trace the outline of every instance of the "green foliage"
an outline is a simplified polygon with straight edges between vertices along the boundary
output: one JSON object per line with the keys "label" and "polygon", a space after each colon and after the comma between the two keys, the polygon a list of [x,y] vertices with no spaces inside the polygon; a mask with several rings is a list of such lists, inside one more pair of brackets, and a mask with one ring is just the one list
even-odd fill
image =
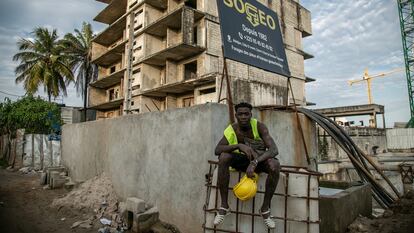
{"label": "green foliage", "polygon": [[46,28],[36,27],[32,33],[34,40],[21,38],[17,43],[19,52],[14,55],[13,60],[21,62],[19,63],[15,70],[16,76],[16,83],[23,83],[23,86],[28,94],[33,94],[37,92],[40,86],[44,86],[44,91],[48,94],[49,102],[51,101],[51,97],[58,97],[62,92],[66,97],[66,85],[73,80],[73,74],[70,67],[68,55],[63,52],[63,47],[59,41],[56,29],[50,31]]}
{"label": "green foliage", "polygon": [[328,156],[329,146],[327,141],[327,137],[324,133],[324,135],[320,136],[318,140],[319,156],[322,162],[328,160]]}
{"label": "green foliage", "polygon": [[8,134],[12,133],[18,129],[25,129],[27,133],[48,134],[52,132],[54,125],[61,125],[60,113],[60,109],[56,104],[45,101],[40,98],[36,98],[32,96],[27,96],[14,102],[7,99],[2,103],[0,103],[0,134]]}
{"label": "green foliage", "polygon": [[[75,29],[74,33],[69,33],[65,35],[61,42],[62,47],[65,54],[67,55],[70,66],[75,77],[75,85],[78,95],[81,94],[84,101],[84,109],[88,108],[87,107],[87,96],[88,88],[89,84],[97,79],[98,75],[98,66],[92,63],[92,47],[93,31],[92,26],[88,23],[84,22],[81,30]],[[86,120],[86,111],[84,111],[84,117]]]}

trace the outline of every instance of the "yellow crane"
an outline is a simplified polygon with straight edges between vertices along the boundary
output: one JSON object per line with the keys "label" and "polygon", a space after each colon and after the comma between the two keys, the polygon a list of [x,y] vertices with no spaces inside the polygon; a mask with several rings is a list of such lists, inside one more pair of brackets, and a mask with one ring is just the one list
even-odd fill
{"label": "yellow crane", "polygon": [[367,83],[368,101],[369,104],[372,104],[373,102],[371,86],[372,79],[386,76],[393,73],[400,72],[404,70],[403,68],[400,68],[392,70],[391,71],[378,74],[374,75],[369,75],[368,73],[368,69],[365,69],[364,74],[362,79],[356,80],[349,80],[348,82],[351,87],[353,84],[366,81]]}

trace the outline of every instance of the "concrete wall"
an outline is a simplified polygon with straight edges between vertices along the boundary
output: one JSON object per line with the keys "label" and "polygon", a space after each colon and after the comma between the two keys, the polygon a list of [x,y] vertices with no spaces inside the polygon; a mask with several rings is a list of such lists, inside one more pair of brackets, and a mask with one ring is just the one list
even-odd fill
{"label": "concrete wall", "polygon": [[366,185],[352,187],[334,195],[325,196],[321,195],[319,203],[319,213],[321,220],[320,227],[321,233],[345,233],[348,226],[360,215],[370,217],[372,209],[371,194],[371,190],[368,184],[364,184]]}
{"label": "concrete wall", "polygon": [[[373,155],[373,147],[378,145],[377,153],[381,153],[387,150],[387,139],[385,135],[385,129],[369,128],[345,128],[345,130],[357,146],[365,153],[369,155]],[[348,159],[348,157],[344,150],[326,133],[325,136],[327,140],[328,146],[328,160]],[[319,132],[319,139],[322,140],[324,134],[321,129]]]}
{"label": "concrete wall", "polygon": [[414,150],[414,129],[410,128],[397,128],[395,129],[388,129],[386,130],[387,138],[387,145],[389,150],[399,152],[399,151],[404,152],[413,152]]}
{"label": "concrete wall", "polygon": [[[207,159],[217,159],[214,155],[214,147],[222,136],[223,130],[228,122],[227,106],[218,104],[206,104],[187,108],[125,116],[117,118],[64,126],[62,140],[62,156],[63,164],[69,169],[70,175],[75,181],[83,181],[104,172],[110,177],[117,193],[122,199],[131,196],[139,197],[158,206],[161,218],[178,226],[183,233],[201,232],[201,226],[203,222],[203,208],[206,190],[204,186],[205,176],[208,171]],[[254,116],[267,125],[279,148],[281,165],[307,165],[303,145],[296,122],[294,113],[269,111],[254,112]],[[310,155],[315,158],[317,153],[316,128],[314,124],[302,115],[301,117]]]}

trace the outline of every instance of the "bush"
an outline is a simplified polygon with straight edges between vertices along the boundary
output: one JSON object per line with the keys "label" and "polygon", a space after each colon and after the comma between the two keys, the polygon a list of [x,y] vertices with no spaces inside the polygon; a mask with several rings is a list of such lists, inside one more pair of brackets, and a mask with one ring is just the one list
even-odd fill
{"label": "bush", "polygon": [[27,96],[14,102],[7,98],[0,105],[0,134],[13,134],[18,129],[25,129],[25,133],[45,134],[56,133],[59,129],[61,124],[60,109],[57,104],[48,102],[38,97],[36,98],[32,96]]}

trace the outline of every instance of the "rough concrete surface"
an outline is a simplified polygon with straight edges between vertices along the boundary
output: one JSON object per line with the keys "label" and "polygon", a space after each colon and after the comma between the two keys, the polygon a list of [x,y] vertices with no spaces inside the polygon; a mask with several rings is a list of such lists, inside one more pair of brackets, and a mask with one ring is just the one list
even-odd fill
{"label": "rough concrete surface", "polygon": [[321,220],[320,227],[320,233],[345,233],[348,227],[359,215],[371,217],[372,205],[370,185],[366,184],[364,185],[352,187],[334,195],[325,196],[321,194],[319,204],[319,212]]}
{"label": "rough concrete surface", "polygon": [[385,211],[382,217],[370,219],[365,217],[358,217],[358,219],[350,225],[347,232],[350,233],[360,233],[364,232],[369,233],[373,232],[378,233],[412,233],[414,228],[414,193],[410,192],[405,195],[402,199],[397,202],[389,209]]}
{"label": "rough concrete surface", "polygon": [[[208,172],[208,159],[218,159],[214,154],[214,147],[222,136],[224,129],[228,122],[227,106],[218,104],[206,104],[188,108],[141,114],[78,124],[65,125],[63,129],[62,144],[63,164],[68,168],[70,176],[76,181],[82,181],[104,172],[109,176],[118,195],[124,200],[128,197],[139,197],[148,203],[156,205],[160,211],[160,219],[174,224],[184,233],[202,232],[203,208],[206,190],[205,185],[205,176]],[[259,112],[255,110],[254,116],[267,125],[279,148],[279,158],[282,165],[306,165],[304,149],[294,113],[269,111]],[[312,157],[316,157],[317,149],[315,125],[309,120],[302,116],[301,119],[309,152]]]}

